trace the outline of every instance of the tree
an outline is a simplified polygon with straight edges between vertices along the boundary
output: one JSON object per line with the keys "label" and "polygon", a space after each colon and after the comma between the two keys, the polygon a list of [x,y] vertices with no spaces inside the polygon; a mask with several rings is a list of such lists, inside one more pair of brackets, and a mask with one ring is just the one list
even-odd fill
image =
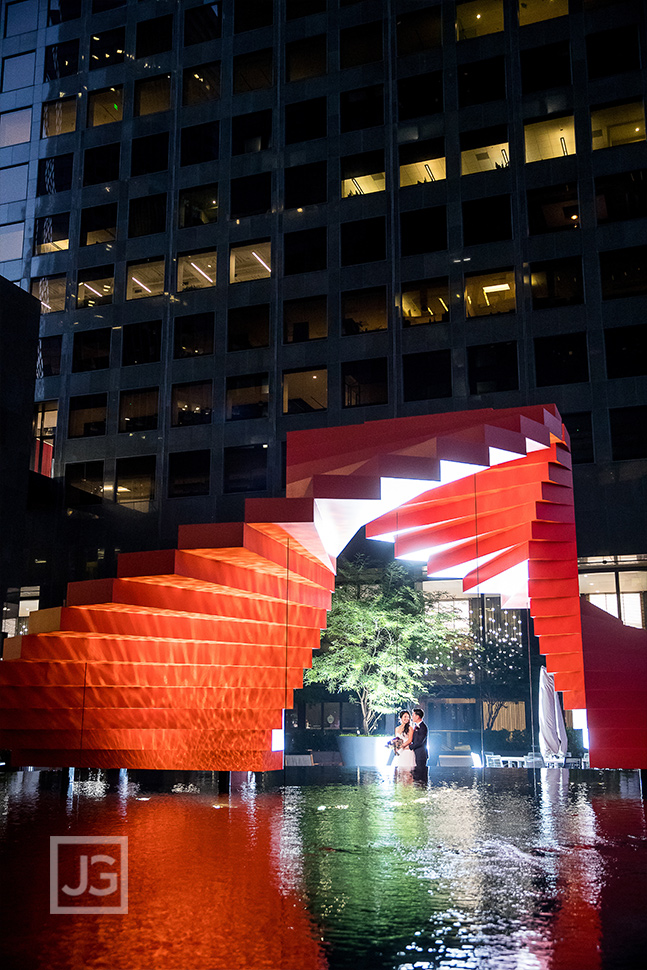
{"label": "tree", "polygon": [[528,696],[529,689],[528,660],[522,639],[517,635],[489,629],[484,642],[475,641],[471,658],[480,690],[480,696],[486,707],[484,730],[492,729],[499,713],[511,701],[515,701]]}
{"label": "tree", "polygon": [[371,568],[364,557],[358,557],[351,563],[340,560],[337,585],[328,617],[328,629],[322,632],[322,652],[314,658],[312,670],[306,672],[305,683],[322,683],[332,692],[348,692],[361,706],[364,733],[371,734],[381,714],[391,712],[399,705],[415,703],[431,681],[429,674],[430,656],[435,667],[441,659],[445,667],[466,638],[449,627],[454,615],[440,608],[431,609],[432,597],[415,588],[415,576],[409,567],[395,561],[385,567]]}

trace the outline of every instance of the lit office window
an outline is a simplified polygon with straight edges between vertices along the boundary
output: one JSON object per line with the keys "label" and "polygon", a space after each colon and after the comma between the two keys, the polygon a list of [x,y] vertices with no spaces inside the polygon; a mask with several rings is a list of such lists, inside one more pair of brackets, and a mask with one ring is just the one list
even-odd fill
{"label": "lit office window", "polygon": [[34,254],[37,255],[69,249],[69,213],[60,213],[54,215],[46,216],[35,220],[34,237]]}
{"label": "lit office window", "polygon": [[516,308],[514,272],[511,268],[487,273],[465,274],[465,309],[467,318],[472,317],[514,312]]}
{"label": "lit office window", "polygon": [[327,409],[328,398],[327,393],[327,367],[283,370],[283,414],[295,414],[310,413]]}
{"label": "lit office window", "polygon": [[212,287],[216,286],[216,250],[210,250],[178,255],[177,262],[177,292],[189,290]]}
{"label": "lit office window", "polygon": [[572,116],[565,116],[542,121],[524,124],[525,148],[525,159],[527,163],[575,154],[576,148],[575,139],[574,120]]}
{"label": "lit office window", "polygon": [[444,138],[439,138],[421,142],[416,142],[400,146],[399,152],[400,174],[400,187],[403,187],[442,180],[446,179],[446,165],[444,143]]}
{"label": "lit office window", "polygon": [[459,41],[467,40],[504,30],[504,23],[503,0],[470,0],[470,2],[456,3],[456,34]]}
{"label": "lit office window", "polygon": [[146,78],[135,82],[134,113],[135,117],[148,115],[169,110],[171,105],[171,75],[167,74],[152,78]]}
{"label": "lit office window", "polygon": [[123,89],[120,85],[102,90],[93,91],[88,94],[88,127],[95,127],[115,122],[121,121],[123,117]]}
{"label": "lit office window", "polygon": [[645,114],[643,102],[639,101],[633,103],[599,108],[591,111],[592,149],[594,150],[645,141]]}
{"label": "lit office window", "polygon": [[140,262],[128,264],[127,271],[126,296],[127,300],[141,299],[162,294],[164,290],[164,278],[165,264],[164,259],[152,258],[152,259]]}
{"label": "lit office window", "polygon": [[66,287],[67,278],[65,274],[61,274],[54,276],[35,278],[31,280],[31,286],[30,291],[32,296],[39,300],[41,304],[41,313],[47,313],[61,311],[65,310]]}
{"label": "lit office window", "polygon": [[269,378],[267,372],[237,376],[228,376],[226,382],[226,421],[232,421],[267,417],[269,397]]}
{"label": "lit office window", "polygon": [[551,0],[547,4],[546,0],[519,0],[518,8],[519,14],[519,24],[522,26],[567,15],[569,11],[569,4],[568,0]]}
{"label": "lit office window", "polygon": [[402,284],[402,292],[401,305],[403,326],[407,327],[447,321],[449,317],[449,281],[447,277],[411,282]]}
{"label": "lit office window", "polygon": [[340,161],[341,169],[341,197],[345,198],[385,191],[385,175],[384,152],[380,150],[342,157]]}
{"label": "lit office window", "polygon": [[92,307],[112,303],[114,288],[114,266],[107,266],[95,267],[79,271],[78,278],[77,301],[77,308]]}
{"label": "lit office window", "polygon": [[507,129],[507,125],[503,125],[469,132],[462,132],[460,136],[461,158],[461,176],[487,171],[508,168],[510,156]]}
{"label": "lit office window", "polygon": [[45,138],[76,131],[77,98],[71,97],[42,104],[41,123],[41,137]]}
{"label": "lit office window", "polygon": [[230,251],[230,283],[243,282],[271,277],[271,243],[266,239],[255,242],[241,245],[232,245]]}

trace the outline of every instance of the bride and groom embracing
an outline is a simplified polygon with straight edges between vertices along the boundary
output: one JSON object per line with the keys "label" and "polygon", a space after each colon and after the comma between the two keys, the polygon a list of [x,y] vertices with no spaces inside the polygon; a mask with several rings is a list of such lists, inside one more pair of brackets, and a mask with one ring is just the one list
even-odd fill
{"label": "bride and groom embracing", "polygon": [[421,776],[425,772],[428,757],[427,744],[427,727],[423,720],[424,714],[421,708],[413,708],[412,716],[407,710],[399,713],[400,724],[395,733],[395,737],[400,743],[396,745],[397,760],[396,765],[399,769],[406,769],[413,770],[414,776]]}

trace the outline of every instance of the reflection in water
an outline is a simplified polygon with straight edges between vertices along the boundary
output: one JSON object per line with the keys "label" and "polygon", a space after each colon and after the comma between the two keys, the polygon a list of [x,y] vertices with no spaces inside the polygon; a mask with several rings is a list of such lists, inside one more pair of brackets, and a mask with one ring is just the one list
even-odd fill
{"label": "reflection in water", "polygon": [[[75,779],[60,771],[0,774],[3,886],[3,937],[9,948],[2,968],[108,968],[112,970],[258,970],[462,968],[509,970],[608,970],[640,964],[647,938],[643,925],[646,883],[644,814],[635,773],[546,770],[534,776],[522,770],[434,770],[427,785],[411,784],[368,770],[310,768],[253,776],[229,794],[218,794],[217,776],[205,773],[82,771]],[[129,853],[129,907],[127,915],[49,915],[49,837],[53,835],[127,836]],[[76,885],[74,873],[64,873],[69,885]]]}

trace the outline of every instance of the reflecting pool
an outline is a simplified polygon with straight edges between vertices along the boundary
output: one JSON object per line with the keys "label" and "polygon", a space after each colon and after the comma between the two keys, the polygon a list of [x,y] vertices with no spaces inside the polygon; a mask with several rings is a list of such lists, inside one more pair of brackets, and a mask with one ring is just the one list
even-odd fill
{"label": "reflecting pool", "polygon": [[[207,773],[78,771],[72,780],[66,771],[0,773],[2,894],[0,948],[2,970],[102,968],[109,970],[294,970],[485,968],[504,970],[611,970],[642,965],[647,943],[647,829],[637,772],[433,769],[426,785],[364,769],[297,768],[242,778],[230,792],[218,793],[218,777]],[[128,912],[109,911],[124,901]]]}

